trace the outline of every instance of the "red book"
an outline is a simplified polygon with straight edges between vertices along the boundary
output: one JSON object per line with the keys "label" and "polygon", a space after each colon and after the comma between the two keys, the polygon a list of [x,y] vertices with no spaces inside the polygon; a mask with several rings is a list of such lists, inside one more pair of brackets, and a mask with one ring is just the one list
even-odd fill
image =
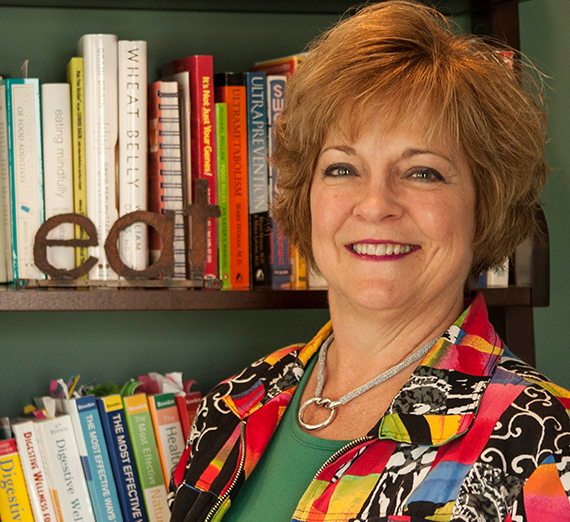
{"label": "red book", "polygon": [[304,53],[298,54],[270,60],[258,62],[251,69],[256,72],[264,72],[268,75],[283,75],[290,77],[305,57]]}
{"label": "red book", "polygon": [[[171,77],[175,74],[186,71],[189,73],[190,81],[191,147],[191,171],[193,180],[202,178],[208,180],[209,184],[208,197],[210,205],[217,205],[216,168],[215,133],[214,91],[213,78],[213,57],[206,55],[198,55],[184,58],[162,65],[162,77]],[[218,279],[218,256],[217,249],[218,239],[217,220],[213,218],[208,220],[207,247],[207,257],[204,279]]]}
{"label": "red book", "polygon": [[246,76],[242,73],[219,73],[214,76],[215,92],[215,101],[225,103],[227,107],[229,196],[230,256],[230,282],[231,288],[248,288],[250,284],[250,274],[248,208],[249,201],[248,184],[247,141]]}

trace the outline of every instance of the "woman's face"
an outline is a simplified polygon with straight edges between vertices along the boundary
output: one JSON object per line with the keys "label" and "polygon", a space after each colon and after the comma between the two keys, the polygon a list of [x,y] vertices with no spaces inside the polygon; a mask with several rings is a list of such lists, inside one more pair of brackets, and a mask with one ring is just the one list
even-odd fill
{"label": "woman's face", "polygon": [[316,263],[329,285],[329,291],[337,304],[341,301],[371,309],[409,310],[416,306],[430,306],[443,296],[447,302],[452,298],[462,301],[464,283],[468,275],[472,259],[475,224],[475,190],[469,166],[463,153],[450,140],[438,139],[426,142],[423,122],[404,122],[384,133],[382,120],[378,118],[363,129],[356,141],[351,142],[334,131],[329,134],[318,157],[311,189],[312,243]]}

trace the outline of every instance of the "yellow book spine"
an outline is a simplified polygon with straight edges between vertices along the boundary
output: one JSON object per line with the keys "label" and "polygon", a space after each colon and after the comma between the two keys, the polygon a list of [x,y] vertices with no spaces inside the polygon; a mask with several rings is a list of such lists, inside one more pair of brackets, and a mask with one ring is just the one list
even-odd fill
{"label": "yellow book spine", "polygon": [[34,522],[33,516],[20,459],[14,439],[6,440],[0,442],[0,517],[3,522]]}
{"label": "yellow book spine", "polygon": [[[79,57],[73,57],[69,62],[67,68],[67,81],[70,85],[71,95],[72,137],[73,155],[73,178],[74,200],[74,212],[86,217],[86,207],[87,199],[85,177],[86,166],[85,159],[84,109],[84,83],[83,58]],[[88,258],[88,248],[78,247],[75,250],[75,256],[76,266],[83,264]],[[75,239],[86,239],[87,235],[81,227],[75,225]]]}
{"label": "yellow book spine", "polygon": [[306,262],[297,249],[297,248],[290,244],[290,279],[291,289],[300,290],[307,290],[307,271]]}

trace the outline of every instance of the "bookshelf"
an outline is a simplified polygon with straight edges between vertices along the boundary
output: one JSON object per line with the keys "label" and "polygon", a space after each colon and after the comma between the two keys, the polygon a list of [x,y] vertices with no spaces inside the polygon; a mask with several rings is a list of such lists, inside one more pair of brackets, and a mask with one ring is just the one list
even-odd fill
{"label": "bookshelf", "polygon": [[[237,291],[141,289],[101,290],[15,290],[0,284],[0,329],[4,334],[12,327],[21,331],[4,335],[0,354],[4,359],[4,370],[0,375],[5,406],[0,414],[14,415],[30,397],[45,391],[49,379],[81,371],[88,377],[113,380],[131,377],[139,371],[169,371],[180,368],[189,377],[196,378],[204,390],[261,355],[289,343],[308,340],[327,319],[326,291],[279,291],[265,290]],[[215,71],[248,70],[255,61],[301,52],[306,43],[358,2],[343,0],[163,0],[0,0],[0,73],[19,77],[22,61],[30,59],[30,76],[38,76],[45,82],[64,82],[66,65],[83,33],[116,33],[123,39],[146,39],[149,43],[149,82],[157,80],[160,64],[191,54],[213,54]],[[518,0],[445,0],[437,3],[442,13],[452,16],[464,30],[499,36],[518,48]],[[504,323],[507,314],[518,315],[520,324],[532,323],[532,306],[545,306],[532,286],[514,286],[504,289],[484,289],[485,298],[492,312]],[[169,349],[168,355],[156,354],[151,344],[159,342]],[[100,343],[117,345],[101,347],[92,337],[104,334]],[[528,337],[528,327],[518,329],[519,337]],[[534,360],[534,343],[524,358]],[[138,354],[132,364],[128,356],[118,351]],[[214,316],[224,324],[216,331]],[[102,366],[109,370],[106,374],[94,370]],[[155,338],[146,328],[161,332]],[[139,327],[123,326],[128,320]],[[121,337],[127,329],[132,339]],[[173,332],[183,321],[189,324]],[[178,359],[183,368],[172,366]],[[200,343],[209,349],[200,351]],[[197,347],[187,351],[187,344]],[[184,342],[191,334],[192,342]]]}

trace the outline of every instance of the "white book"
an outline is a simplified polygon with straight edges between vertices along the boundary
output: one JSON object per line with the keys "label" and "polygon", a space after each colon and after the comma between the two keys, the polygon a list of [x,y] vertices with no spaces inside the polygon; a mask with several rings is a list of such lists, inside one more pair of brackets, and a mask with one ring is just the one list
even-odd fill
{"label": "white book", "polygon": [[77,445],[75,432],[69,415],[62,415],[55,418],[37,421],[35,425],[40,438],[46,466],[57,490],[64,522],[95,522],[91,503]]}
{"label": "white book", "polygon": [[190,73],[187,71],[183,71],[164,78],[163,81],[174,81],[178,83],[180,110],[181,141],[182,169],[185,203],[190,205],[192,201],[191,157],[191,112],[190,89]]}
{"label": "white book", "polygon": [[36,234],[44,219],[43,178],[39,79],[7,79],[1,81],[6,87],[6,102],[8,146],[12,249],[12,267],[14,279],[44,279],[45,275],[35,266],[33,252]]}
{"label": "white book", "polygon": [[[74,212],[73,189],[73,161],[71,135],[71,110],[70,87],[68,83],[49,83],[41,85],[41,94],[44,168],[44,187],[45,215],[46,219],[62,214]],[[47,248],[47,260],[54,268],[70,270],[75,268],[75,255],[74,248],[61,246]],[[74,225],[68,223],[60,225],[48,234],[47,239],[74,239]]]}
{"label": "white book", "polygon": [[[147,111],[147,41],[128,41],[120,40],[118,44],[119,137],[119,174],[119,213],[121,217],[129,213],[140,210],[147,210],[147,191],[148,183],[147,170],[148,160],[147,153],[148,147],[147,128],[148,124]],[[119,253],[124,264],[135,270],[147,269],[149,256],[147,226],[142,223],[137,223],[121,232]]]}
{"label": "white book", "polygon": [[314,270],[309,270],[307,267],[307,287],[311,289],[328,289],[328,284],[324,277],[321,274]]}
{"label": "white book", "polygon": [[113,224],[118,218],[118,211],[116,190],[117,180],[116,150],[118,137],[118,40],[116,35],[100,34],[91,34],[82,36],[78,45],[78,54],[84,58],[85,106],[85,147],[87,203],[87,217],[95,224],[98,234],[98,247],[89,247],[89,254],[99,259],[98,263],[89,274],[90,279],[105,280],[118,279],[117,275],[111,268],[106,257],[104,243]]}
{"label": "white book", "polygon": [[11,225],[10,202],[8,146],[6,102],[6,85],[0,85],[0,191],[0,282],[10,282],[12,278],[11,247]]}
{"label": "white book", "polygon": [[13,423],[12,427],[21,460],[23,471],[33,513],[36,522],[58,522],[58,511],[54,497],[54,489],[46,470],[40,442],[36,432],[35,423],[31,420]]}
{"label": "white book", "polygon": [[[154,173],[156,178],[152,183],[156,183],[152,190],[151,198],[160,198],[160,209],[175,212],[175,225],[173,246],[174,254],[174,279],[186,279],[186,252],[185,247],[184,202],[181,161],[181,140],[179,95],[177,82],[171,81],[158,81],[151,85],[150,89],[155,99],[150,102],[157,104],[156,110],[149,118],[149,129],[150,153],[158,157],[156,164],[159,173]],[[154,263],[159,257],[161,252],[151,248],[150,257]]]}
{"label": "white book", "polygon": [[502,264],[501,266],[491,270],[488,270],[486,276],[486,287],[508,287],[509,279],[509,259],[507,258]]}

